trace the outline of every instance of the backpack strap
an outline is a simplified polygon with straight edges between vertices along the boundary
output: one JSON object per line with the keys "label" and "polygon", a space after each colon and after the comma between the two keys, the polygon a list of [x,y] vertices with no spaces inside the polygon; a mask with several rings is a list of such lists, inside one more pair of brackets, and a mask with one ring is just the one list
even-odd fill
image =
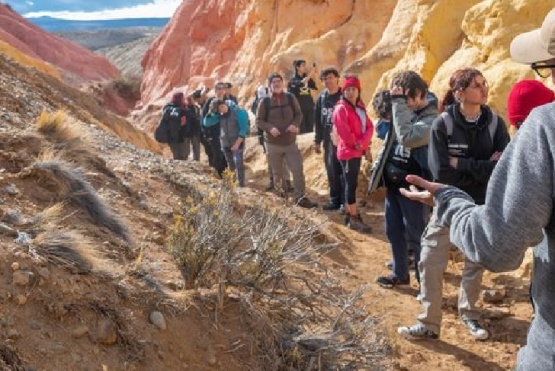
{"label": "backpack strap", "polygon": [[[265,97],[263,100],[263,104],[265,105],[266,113],[265,121],[268,122],[269,112],[271,108],[271,97]],[[285,95],[289,105],[291,108],[293,112],[295,112],[295,108],[293,100],[293,94],[289,92],[285,92]]]}
{"label": "backpack strap", "polygon": [[[452,117],[446,112],[442,112],[441,115],[445,125],[448,138],[452,137],[454,123]],[[494,138],[494,136],[498,125],[499,119],[497,114],[493,112],[492,113],[492,119],[488,125],[488,129],[491,140],[493,144]]]}

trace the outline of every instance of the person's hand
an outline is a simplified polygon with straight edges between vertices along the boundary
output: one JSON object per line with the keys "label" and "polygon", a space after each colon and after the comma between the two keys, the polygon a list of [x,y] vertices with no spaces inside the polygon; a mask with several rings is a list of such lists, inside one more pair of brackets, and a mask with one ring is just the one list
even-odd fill
{"label": "person's hand", "polygon": [[269,132],[273,137],[276,137],[280,136],[280,132],[277,128],[273,127],[272,126],[272,130],[271,128]]}
{"label": "person's hand", "polygon": [[240,144],[236,143],[234,145],[230,147],[231,152],[236,152],[239,148]]}
{"label": "person's hand", "polygon": [[408,190],[400,187],[400,193],[404,196],[414,201],[417,201],[430,206],[434,206],[434,202],[433,197],[437,191],[445,187],[445,184],[430,182],[418,176],[414,175],[408,175],[406,178],[407,181],[412,184]]}
{"label": "person's hand", "polygon": [[287,127],[286,132],[289,132],[294,134],[298,133],[298,129],[296,125],[292,124]]}
{"label": "person's hand", "polygon": [[372,163],[373,162],[373,158],[370,148],[368,148],[365,153],[365,158],[368,162]]}
{"label": "person's hand", "polygon": [[315,144],[314,142],[312,147],[315,153],[320,154],[321,152],[321,148],[320,144],[316,143]]}
{"label": "person's hand", "polygon": [[395,86],[390,89],[390,93],[392,96],[395,95],[403,95],[407,96],[409,92],[409,89],[403,90],[404,89],[400,86]]}
{"label": "person's hand", "polygon": [[500,159],[503,152],[499,151],[495,151],[497,152],[494,152],[490,158],[491,161],[499,161],[499,159]]}
{"label": "person's hand", "polygon": [[186,116],[182,116],[180,119],[180,123],[182,127],[183,126],[186,124]]}
{"label": "person's hand", "polygon": [[458,158],[456,157],[451,157],[450,155],[449,159],[449,163],[452,168],[457,169],[458,163]]}

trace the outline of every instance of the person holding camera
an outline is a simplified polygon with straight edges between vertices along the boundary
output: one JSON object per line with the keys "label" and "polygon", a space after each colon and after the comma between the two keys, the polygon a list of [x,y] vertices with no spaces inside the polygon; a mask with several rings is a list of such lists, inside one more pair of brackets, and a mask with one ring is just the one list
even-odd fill
{"label": "person holding camera", "polygon": [[390,90],[379,93],[374,99],[374,108],[382,119],[390,122],[391,127],[386,134],[386,141],[393,141],[385,163],[383,179],[387,190],[385,201],[385,223],[386,235],[390,243],[392,255],[392,274],[376,278],[379,286],[386,288],[393,288],[397,286],[410,284],[409,267],[409,252],[413,253],[416,272],[416,280],[420,281],[418,270],[421,246],[421,237],[428,220],[429,208],[422,204],[409,200],[401,195],[400,190],[408,185],[405,180],[406,174],[414,174],[430,178],[428,163],[428,144],[432,123],[438,114],[437,106],[429,100],[428,84],[415,71],[404,71],[394,76]]}
{"label": "person holding camera", "polygon": [[[510,139],[504,121],[486,105],[489,89],[487,81],[480,71],[473,68],[465,68],[455,72],[450,79],[448,91],[443,100],[444,112],[434,120],[431,131],[429,150],[429,164],[434,180],[458,187],[468,193],[477,205],[484,204],[488,181],[495,167]],[[447,266],[450,250],[453,245],[450,240],[449,227],[440,224],[434,213],[421,240],[422,248],[419,266],[421,282],[421,303],[425,311],[418,316],[417,324],[409,327],[398,327],[398,333],[402,336],[410,339],[427,338],[435,339],[439,338],[442,316],[442,301],[443,275]],[[462,273],[458,305],[459,316],[473,337],[478,340],[486,340],[490,333],[480,325],[480,312],[476,306],[480,291],[484,267],[466,258]]]}
{"label": "person holding camera", "polygon": [[309,75],[307,72],[306,60],[298,59],[293,62],[293,64],[295,71],[293,76],[288,83],[287,90],[294,95],[297,99],[301,108],[302,115],[302,119],[299,131],[300,134],[306,133],[314,131],[314,101],[312,97],[312,90],[318,90],[314,79],[316,71],[316,66],[314,63]]}

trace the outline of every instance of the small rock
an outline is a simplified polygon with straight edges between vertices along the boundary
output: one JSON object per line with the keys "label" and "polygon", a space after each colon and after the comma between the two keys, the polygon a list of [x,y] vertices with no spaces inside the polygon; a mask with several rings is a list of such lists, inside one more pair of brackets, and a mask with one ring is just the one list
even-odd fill
{"label": "small rock", "polygon": [[506,291],[503,289],[491,289],[489,290],[484,290],[482,294],[482,299],[485,303],[496,304],[502,302],[503,300],[506,296]]}
{"label": "small rock", "polygon": [[48,280],[50,276],[50,271],[45,267],[41,267],[38,271],[39,276],[43,279],[46,280]]}
{"label": "small rock", "polygon": [[13,262],[11,265],[12,270],[15,271],[19,270],[20,268],[20,264],[17,262]]}
{"label": "small rock", "polygon": [[27,301],[27,297],[25,295],[19,294],[14,297],[14,301],[19,305],[25,305]]}
{"label": "small rock", "polygon": [[12,280],[13,284],[18,285],[25,286],[29,284],[31,280],[34,276],[33,272],[29,272],[18,270],[13,272],[12,276]]}
{"label": "small rock", "polygon": [[83,325],[76,328],[72,331],[72,336],[76,338],[79,338],[85,335],[89,332],[89,330],[88,326],[84,325]]}
{"label": "small rock", "polygon": [[11,196],[14,196],[20,193],[20,192],[16,186],[15,184],[11,183],[7,185],[3,188],[3,190],[4,192]]}
{"label": "small rock", "polygon": [[155,326],[161,330],[166,330],[167,327],[165,319],[162,313],[158,311],[153,311],[150,315],[150,322],[155,325]]}
{"label": "small rock", "polygon": [[117,334],[115,324],[110,319],[106,318],[99,321],[97,327],[94,338],[96,342],[107,345],[115,344],[117,341]]}
{"label": "small rock", "polygon": [[13,339],[20,338],[21,336],[19,332],[15,329],[9,329],[8,331],[7,329],[6,335],[8,339]]}
{"label": "small rock", "polygon": [[36,321],[32,321],[29,325],[30,328],[34,330],[39,330],[41,329],[41,325],[37,322]]}

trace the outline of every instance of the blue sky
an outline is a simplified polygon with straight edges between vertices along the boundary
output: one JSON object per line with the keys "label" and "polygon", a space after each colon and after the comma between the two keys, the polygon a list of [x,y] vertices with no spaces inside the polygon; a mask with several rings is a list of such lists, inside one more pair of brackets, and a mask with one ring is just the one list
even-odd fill
{"label": "blue sky", "polygon": [[103,0],[1,0],[9,5],[18,13],[27,18],[32,17],[48,16],[59,18],[77,20],[92,20],[107,19],[130,18],[171,17],[179,5],[181,4],[182,0],[111,0],[107,1]]}

